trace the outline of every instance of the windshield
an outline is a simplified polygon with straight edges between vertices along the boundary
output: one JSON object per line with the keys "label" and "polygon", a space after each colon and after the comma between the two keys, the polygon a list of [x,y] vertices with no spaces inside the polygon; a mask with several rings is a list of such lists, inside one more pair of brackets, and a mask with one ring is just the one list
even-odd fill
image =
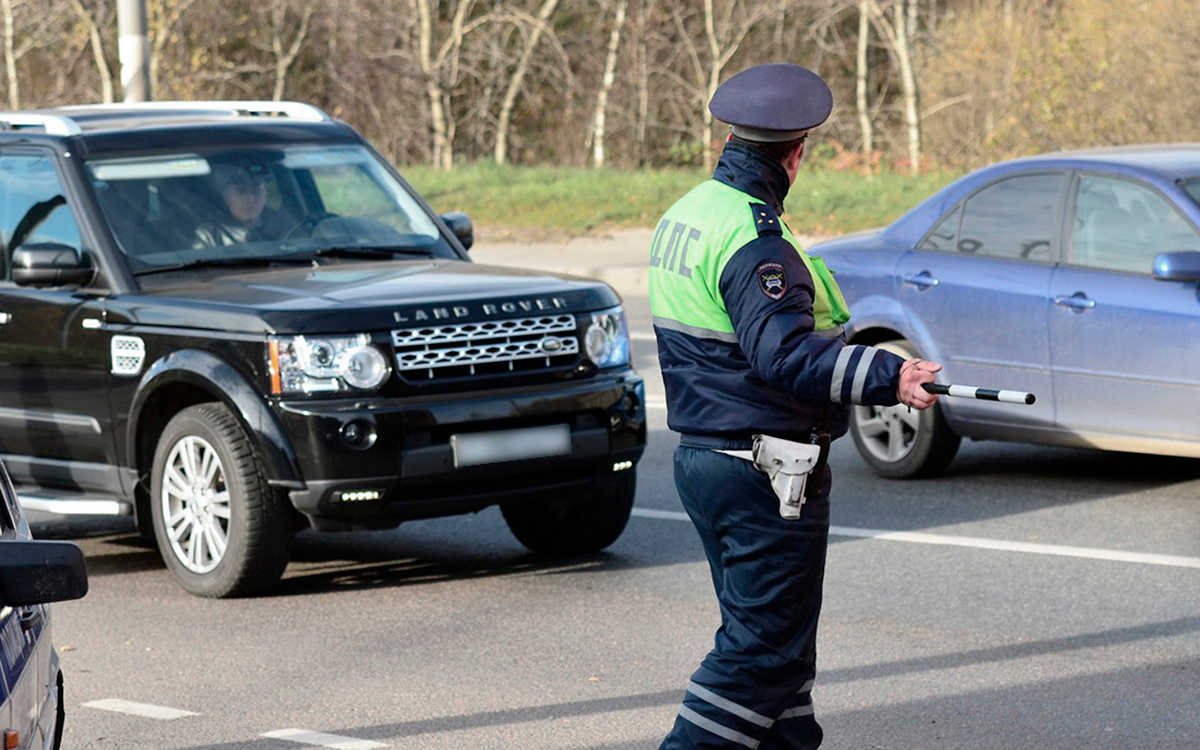
{"label": "windshield", "polygon": [[93,160],[86,163],[98,201],[134,273],[148,273],[192,265],[280,261],[322,257],[389,257],[395,253],[458,258],[425,209],[370,151],[360,145],[337,144],[187,152],[147,157]]}

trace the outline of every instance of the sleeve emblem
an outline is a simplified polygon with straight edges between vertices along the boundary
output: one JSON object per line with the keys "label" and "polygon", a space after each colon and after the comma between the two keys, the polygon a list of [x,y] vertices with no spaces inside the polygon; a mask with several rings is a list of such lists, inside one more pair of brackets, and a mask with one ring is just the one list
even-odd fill
{"label": "sleeve emblem", "polygon": [[755,271],[761,291],[769,298],[777,301],[783,297],[787,289],[787,280],[783,264],[773,261],[764,261],[758,265]]}

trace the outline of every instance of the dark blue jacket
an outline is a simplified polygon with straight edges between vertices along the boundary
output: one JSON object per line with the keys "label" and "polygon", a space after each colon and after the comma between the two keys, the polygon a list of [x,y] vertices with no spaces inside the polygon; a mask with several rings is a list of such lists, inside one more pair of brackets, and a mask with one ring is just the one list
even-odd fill
{"label": "dark blue jacket", "polygon": [[[842,298],[819,259],[803,259],[791,233],[779,219],[790,182],[781,164],[735,141],[727,145],[712,178],[683,197],[662,217],[651,251],[650,292],[661,369],[666,388],[669,427],[680,433],[721,437],[740,442],[758,432],[806,442],[814,426],[836,436],[845,433],[849,404],[895,405],[901,357],[873,347],[846,345],[838,327],[830,328],[829,297]],[[823,309],[814,315],[814,303]]]}

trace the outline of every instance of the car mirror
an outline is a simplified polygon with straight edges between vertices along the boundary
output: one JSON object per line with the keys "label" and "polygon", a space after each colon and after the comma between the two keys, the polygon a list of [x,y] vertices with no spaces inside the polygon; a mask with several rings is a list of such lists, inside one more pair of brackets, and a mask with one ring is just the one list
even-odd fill
{"label": "car mirror", "polygon": [[461,243],[465,249],[469,250],[473,244],[474,237],[473,232],[473,225],[471,220],[467,214],[460,212],[450,212],[439,217]]}
{"label": "car mirror", "polygon": [[1200,281],[1200,252],[1191,250],[1162,253],[1156,256],[1152,271],[1154,278],[1165,280]]}
{"label": "car mirror", "polygon": [[0,606],[19,606],[40,604],[81,598],[88,592],[88,583],[84,555],[76,544],[69,541],[7,540],[0,543]]}
{"label": "car mirror", "polygon": [[95,274],[95,270],[86,254],[81,253],[75,248],[59,243],[28,243],[20,246],[14,250],[12,257],[12,278],[15,283],[22,286],[55,286],[84,284],[92,280]]}

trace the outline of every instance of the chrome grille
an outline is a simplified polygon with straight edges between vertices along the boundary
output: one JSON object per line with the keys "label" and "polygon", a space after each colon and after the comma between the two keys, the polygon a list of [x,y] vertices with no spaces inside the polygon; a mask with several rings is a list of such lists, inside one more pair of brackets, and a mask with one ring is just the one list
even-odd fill
{"label": "chrome grille", "polygon": [[398,372],[407,379],[425,380],[543,370],[575,363],[579,351],[575,318],[571,314],[429,326],[417,328],[392,330],[392,336]]}

